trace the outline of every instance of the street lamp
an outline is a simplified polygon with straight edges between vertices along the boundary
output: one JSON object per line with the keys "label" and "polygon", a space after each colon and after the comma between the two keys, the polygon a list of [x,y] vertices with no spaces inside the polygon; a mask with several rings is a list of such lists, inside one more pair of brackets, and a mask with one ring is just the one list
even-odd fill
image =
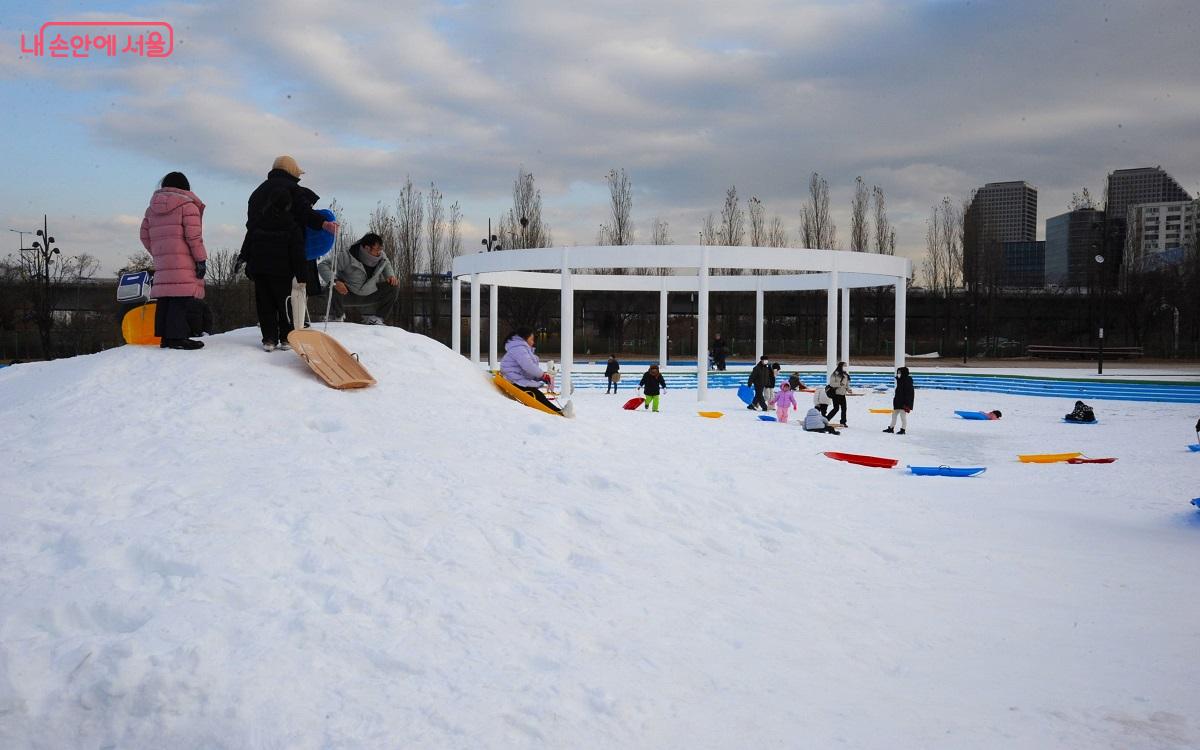
{"label": "street lamp", "polygon": [[1104,332],[1105,318],[1105,296],[1106,286],[1104,282],[1103,264],[1106,258],[1101,254],[1096,254],[1094,259],[1098,267],[1098,282],[1100,286],[1101,296],[1100,315],[1098,333],[1098,375],[1103,375]]}
{"label": "street lamp", "polygon": [[26,234],[34,234],[33,230],[21,230],[9,228],[8,231],[19,234],[19,250],[23,250],[27,249],[24,244],[23,236]]}

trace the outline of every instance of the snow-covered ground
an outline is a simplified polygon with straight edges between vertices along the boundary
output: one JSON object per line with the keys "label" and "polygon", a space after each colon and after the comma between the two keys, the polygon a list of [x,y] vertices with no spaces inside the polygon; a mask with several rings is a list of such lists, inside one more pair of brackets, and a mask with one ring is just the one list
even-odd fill
{"label": "snow-covered ground", "polygon": [[[0,371],[0,444],[7,469],[0,476],[0,748],[766,748],[1180,748],[1200,746],[1200,599],[1197,586],[1200,516],[1187,502],[1200,493],[1200,454],[1188,452],[1197,406],[1098,401],[1099,426],[1061,424],[1071,404],[1043,398],[919,390],[908,436],[882,435],[887,394],[851,398],[850,430],[836,438],[758,421],[727,391],[714,391],[705,407],[727,411],[719,421],[699,418],[694,392],[666,392],[660,415],[617,408],[630,394],[579,393],[575,421],[543,415],[502,398],[467,361],[434,342],[392,328],[331,326],[380,381],[373,389],[341,393],[322,386],[293,353],[261,353],[254,330],[216,336],[198,353],[132,347]],[[896,457],[904,464],[986,465],[989,471],[973,479],[929,478],[830,461],[819,452],[830,449]],[[1017,453],[1067,451],[1120,458],[1111,465],[1021,465]],[[998,423],[954,419],[954,409],[1003,409]]]}

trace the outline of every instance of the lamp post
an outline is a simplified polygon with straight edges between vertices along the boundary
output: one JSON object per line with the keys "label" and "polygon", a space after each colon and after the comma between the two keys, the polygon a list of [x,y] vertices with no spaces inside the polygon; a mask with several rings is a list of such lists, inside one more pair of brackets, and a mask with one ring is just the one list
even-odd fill
{"label": "lamp post", "polygon": [[488,222],[488,229],[487,236],[481,240],[481,244],[485,247],[485,252],[490,252],[494,250],[501,250],[503,249],[499,243],[497,235],[493,234],[491,228],[491,220],[489,217]]}
{"label": "lamp post", "polygon": [[8,231],[19,234],[19,251],[26,249],[24,244],[23,237],[26,234],[34,234],[33,230],[21,230],[9,228]]}
{"label": "lamp post", "polygon": [[1104,336],[1106,288],[1104,281],[1103,265],[1105,258],[1102,254],[1098,254],[1093,256],[1098,268],[1098,282],[1100,286],[1101,296],[1100,315],[1098,331],[1098,375],[1103,375]]}

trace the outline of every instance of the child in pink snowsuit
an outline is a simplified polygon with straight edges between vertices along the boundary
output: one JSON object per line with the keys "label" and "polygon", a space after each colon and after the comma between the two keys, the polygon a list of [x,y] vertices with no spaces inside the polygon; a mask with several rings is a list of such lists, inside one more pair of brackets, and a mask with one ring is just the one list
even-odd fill
{"label": "child in pink snowsuit", "polygon": [[776,411],[777,421],[781,423],[787,423],[788,419],[788,409],[790,406],[792,410],[798,410],[798,406],[795,399],[795,395],[788,383],[784,383],[781,387],[780,391],[771,399],[770,404],[776,406]]}

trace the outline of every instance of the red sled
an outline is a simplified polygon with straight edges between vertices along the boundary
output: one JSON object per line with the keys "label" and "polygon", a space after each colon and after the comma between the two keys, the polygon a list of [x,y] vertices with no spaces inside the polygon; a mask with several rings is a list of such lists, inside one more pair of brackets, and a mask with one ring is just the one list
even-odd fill
{"label": "red sled", "polygon": [[823,453],[828,458],[865,466],[891,469],[898,463],[898,459],[829,451]]}
{"label": "red sled", "polygon": [[635,410],[641,406],[644,402],[644,397],[635,397],[625,403],[622,408],[625,410]]}
{"label": "red sled", "polygon": [[1077,457],[1066,460],[1068,464],[1106,464],[1115,462],[1117,458],[1113,457],[1095,458]]}

